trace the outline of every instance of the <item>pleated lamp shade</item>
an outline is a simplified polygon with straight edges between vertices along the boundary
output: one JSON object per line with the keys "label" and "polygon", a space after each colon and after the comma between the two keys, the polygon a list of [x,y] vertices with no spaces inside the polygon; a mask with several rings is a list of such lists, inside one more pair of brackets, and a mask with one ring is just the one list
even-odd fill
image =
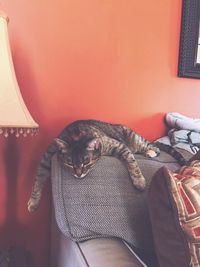
{"label": "pleated lamp shade", "polygon": [[8,25],[8,18],[4,12],[0,11],[0,134],[2,134],[6,137],[10,134],[15,134],[17,137],[21,135],[25,136],[29,134],[33,135],[37,133],[38,128],[38,124],[35,122],[27,108],[22,97],[16,77],[13,63],[9,41],[7,23]]}

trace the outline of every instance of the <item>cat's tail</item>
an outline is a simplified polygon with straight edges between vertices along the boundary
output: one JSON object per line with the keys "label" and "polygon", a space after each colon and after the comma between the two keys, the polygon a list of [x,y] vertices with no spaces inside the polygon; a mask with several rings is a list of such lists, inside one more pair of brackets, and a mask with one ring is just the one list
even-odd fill
{"label": "cat's tail", "polygon": [[187,164],[187,161],[182,154],[173,147],[170,145],[159,142],[154,142],[154,143],[160,150],[165,152],[167,153],[177,160],[178,163],[182,166]]}

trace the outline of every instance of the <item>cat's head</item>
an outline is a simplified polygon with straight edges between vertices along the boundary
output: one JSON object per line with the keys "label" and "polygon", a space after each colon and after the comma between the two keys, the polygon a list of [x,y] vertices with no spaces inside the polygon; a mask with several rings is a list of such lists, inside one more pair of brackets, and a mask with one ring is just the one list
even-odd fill
{"label": "cat's head", "polygon": [[69,171],[72,175],[78,178],[83,178],[90,170],[98,160],[100,158],[101,154],[101,144],[99,140],[97,139],[84,140],[75,142],[68,143],[60,139],[56,138],[55,141],[60,151],[59,156],[63,164]]}

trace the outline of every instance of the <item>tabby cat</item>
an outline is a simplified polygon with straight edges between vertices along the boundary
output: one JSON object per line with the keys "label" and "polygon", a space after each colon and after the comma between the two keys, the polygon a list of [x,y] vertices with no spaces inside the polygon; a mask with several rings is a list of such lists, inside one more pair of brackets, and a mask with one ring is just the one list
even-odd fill
{"label": "tabby cat", "polygon": [[39,205],[43,187],[46,180],[50,175],[51,163],[51,158],[54,153],[58,153],[59,161],[77,178],[82,179],[102,156],[113,156],[123,161],[129,172],[133,185],[140,190],[144,190],[145,186],[145,180],[135,159],[134,154],[137,153],[145,155],[147,157],[156,157],[160,152],[159,148],[156,145],[152,144],[143,137],[124,125],[107,123],[93,120],[79,120],[81,121],[76,121],[66,127],[56,139],[49,146],[46,153],[45,153],[37,170],[35,181],[32,191],[31,197],[28,203],[28,210],[31,212],[36,210]]}

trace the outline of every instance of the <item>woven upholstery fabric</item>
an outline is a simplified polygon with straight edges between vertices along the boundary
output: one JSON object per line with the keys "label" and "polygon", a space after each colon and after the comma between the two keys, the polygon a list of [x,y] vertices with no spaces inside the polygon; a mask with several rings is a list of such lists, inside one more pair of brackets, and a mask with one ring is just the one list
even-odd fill
{"label": "woven upholstery fabric", "polygon": [[174,173],[166,169],[165,177],[168,177],[170,190],[171,190],[172,196],[178,212],[177,214],[181,228],[186,237],[191,257],[191,266],[200,266],[200,161],[196,160],[191,163],[190,166],[186,166],[182,168],[178,173]]}
{"label": "woven upholstery fabric", "polygon": [[131,181],[127,170],[121,161],[113,157],[102,157],[84,179],[79,179],[75,178],[63,167],[59,163],[56,154],[52,160],[52,188],[53,200],[55,211],[56,220],[59,227],[63,234],[75,241],[81,241],[99,237],[115,237],[122,238],[130,244],[138,248],[148,251],[153,250],[153,240],[150,221],[147,204],[147,193],[150,181],[154,173],[164,164],[174,171],[180,167],[173,158],[162,151],[160,156],[153,160],[148,159],[140,155],[137,156],[138,163],[147,181],[147,190],[140,192],[134,188]]}
{"label": "woven upholstery fabric", "polygon": [[186,267],[190,266],[195,267],[200,267],[200,253],[199,255],[200,247],[200,161],[196,160],[191,162],[189,166],[185,166],[180,169],[179,172],[173,172],[164,166],[153,177],[149,191],[149,200],[148,202],[154,237],[156,253],[160,266],[165,267]]}

